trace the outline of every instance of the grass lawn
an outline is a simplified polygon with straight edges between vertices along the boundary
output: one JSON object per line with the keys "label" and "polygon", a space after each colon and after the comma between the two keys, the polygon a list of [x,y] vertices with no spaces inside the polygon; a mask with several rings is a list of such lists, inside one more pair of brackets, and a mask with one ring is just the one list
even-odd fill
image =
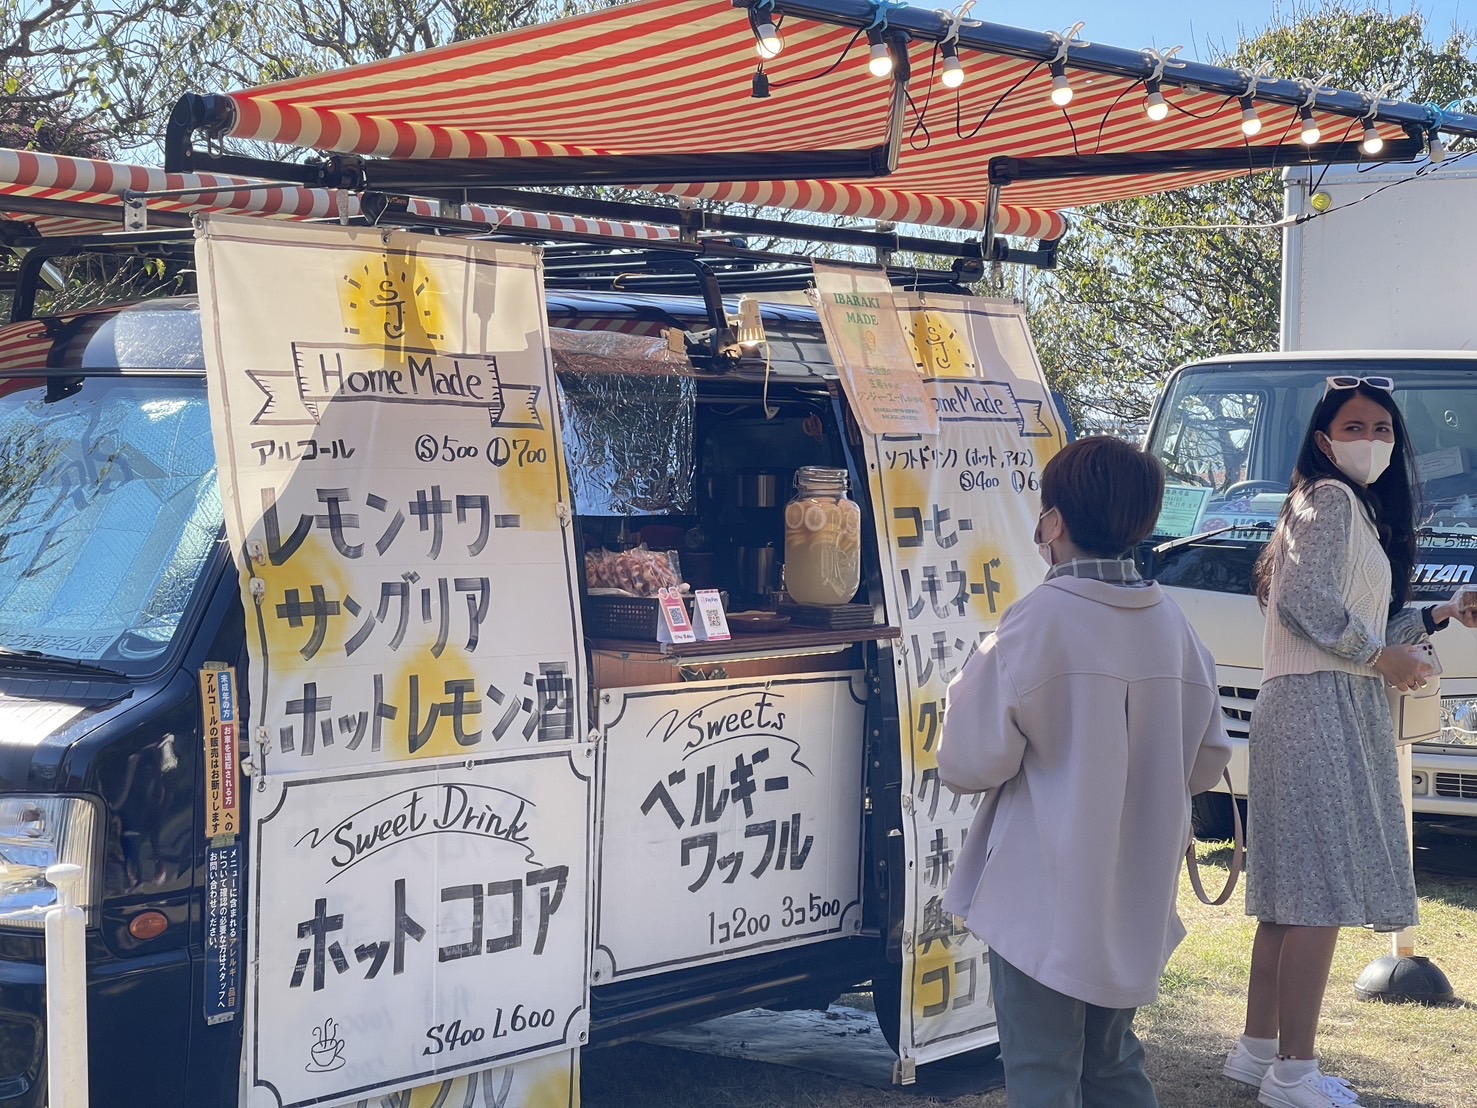
{"label": "grass lawn", "polygon": [[[1445,877],[1417,868],[1422,918],[1416,953],[1431,957],[1448,975],[1460,1002],[1441,1008],[1359,1002],[1352,983],[1371,960],[1390,952],[1390,937],[1351,929],[1341,936],[1324,1005],[1320,1049],[1326,1069],[1352,1082],[1369,1108],[1468,1108],[1477,1103],[1477,1006],[1466,998],[1477,998],[1477,876]],[[1182,881],[1180,911],[1189,933],[1168,967],[1158,1003],[1141,1011],[1136,1027],[1148,1050],[1149,1070],[1164,1108],[1255,1108],[1255,1091],[1220,1077],[1222,1058],[1240,1031],[1254,924],[1244,914],[1240,890],[1222,907],[1204,907]],[[585,1054],[584,1108],[786,1108],[790,1106],[899,1108],[949,1104],[955,1108],[1006,1108],[1004,1091],[938,1100],[912,1091],[876,1089],[791,1069],[639,1044]],[[1223,884],[1225,849],[1202,845],[1202,869],[1209,889]]]}

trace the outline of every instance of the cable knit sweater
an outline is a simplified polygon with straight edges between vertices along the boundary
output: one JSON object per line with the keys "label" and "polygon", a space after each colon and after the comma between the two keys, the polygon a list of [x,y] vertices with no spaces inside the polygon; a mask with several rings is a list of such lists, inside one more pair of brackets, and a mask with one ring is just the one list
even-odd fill
{"label": "cable knit sweater", "polygon": [[1342,608],[1348,623],[1341,637],[1364,641],[1355,658],[1341,656],[1321,647],[1305,629],[1300,632],[1296,613],[1281,602],[1279,577],[1273,575],[1264,632],[1264,682],[1278,676],[1326,671],[1341,671],[1369,677],[1377,673],[1367,662],[1384,643],[1392,581],[1390,565],[1367,509],[1348,485],[1334,479],[1311,483],[1297,493],[1289,514],[1273,541],[1285,544],[1284,558],[1301,567],[1298,533],[1309,529],[1321,516],[1332,513],[1342,516],[1346,499],[1349,518],[1346,553],[1341,567],[1330,567],[1325,583],[1331,612]]}

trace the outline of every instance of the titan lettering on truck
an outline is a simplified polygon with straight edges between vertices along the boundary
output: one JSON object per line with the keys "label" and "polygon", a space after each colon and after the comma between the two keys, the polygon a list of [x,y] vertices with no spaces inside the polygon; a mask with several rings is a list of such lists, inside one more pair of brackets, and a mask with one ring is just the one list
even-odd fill
{"label": "titan lettering on truck", "polygon": [[[0,560],[0,820],[7,863],[0,881],[0,1105],[45,1103],[41,917],[53,893],[39,875],[57,859],[84,867],[91,1082],[119,1106],[373,1104],[404,1093],[456,1102],[577,1104],[582,1050],[740,1008],[818,1006],[869,980],[901,1069],[995,1043],[983,949],[938,907],[972,807],[940,788],[933,756],[947,683],[1008,604],[1040,576],[1031,539],[1040,469],[1065,439],[1016,305],[955,295],[900,296],[879,269],[843,267],[817,281],[877,301],[876,322],[828,321],[809,306],[762,305],[763,351],[733,342],[717,360],[693,337],[740,314],[737,302],[656,296],[547,287],[589,259],[549,260],[527,246],[359,227],[309,227],[211,217],[192,252],[201,292],[20,322],[0,330],[0,441],[8,452]],[[810,580],[851,592],[840,605],[792,603]],[[865,419],[846,376],[868,382]]]}

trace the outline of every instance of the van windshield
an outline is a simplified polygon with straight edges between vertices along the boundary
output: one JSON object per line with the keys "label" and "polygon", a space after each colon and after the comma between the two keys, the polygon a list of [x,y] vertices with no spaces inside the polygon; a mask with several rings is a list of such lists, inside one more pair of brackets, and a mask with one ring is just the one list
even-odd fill
{"label": "van windshield", "polygon": [[[1182,567],[1167,563],[1155,574],[1166,583],[1244,592],[1250,566],[1277,520],[1306,427],[1330,374],[1390,376],[1396,383],[1395,397],[1406,422],[1421,479],[1425,508],[1416,583],[1439,586],[1471,580],[1477,543],[1477,361],[1436,359],[1307,359],[1195,365],[1178,374],[1164,398],[1150,432],[1148,448],[1167,468],[1166,506],[1155,527],[1154,543],[1220,531]],[[1199,564],[1207,553],[1216,568]],[[1224,548],[1220,554],[1208,554],[1211,546]]]}
{"label": "van windshield", "polygon": [[134,377],[54,379],[50,401],[45,380],[4,376],[0,381],[0,649],[36,657],[90,663],[133,676],[155,671],[173,640],[220,534],[222,515],[204,382],[193,378]]}

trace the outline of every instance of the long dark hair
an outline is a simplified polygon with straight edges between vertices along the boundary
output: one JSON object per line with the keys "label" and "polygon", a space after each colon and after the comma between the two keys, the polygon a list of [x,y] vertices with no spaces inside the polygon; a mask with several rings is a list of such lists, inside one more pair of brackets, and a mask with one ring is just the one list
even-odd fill
{"label": "long dark hair", "polygon": [[[1337,480],[1352,490],[1357,500],[1366,506],[1374,520],[1379,541],[1390,562],[1392,581],[1389,615],[1399,612],[1409,598],[1412,572],[1416,562],[1416,529],[1420,500],[1414,457],[1403,417],[1391,394],[1362,382],[1352,389],[1329,389],[1315,409],[1300,448],[1289,491],[1274,538],[1258,560],[1254,573],[1255,594],[1265,610],[1272,581],[1286,557],[1286,523],[1300,494],[1316,481]],[[1379,478],[1366,488],[1345,475],[1316,443],[1319,431],[1326,436],[1339,410],[1357,394],[1376,403],[1390,415],[1395,441],[1390,464]]]}

